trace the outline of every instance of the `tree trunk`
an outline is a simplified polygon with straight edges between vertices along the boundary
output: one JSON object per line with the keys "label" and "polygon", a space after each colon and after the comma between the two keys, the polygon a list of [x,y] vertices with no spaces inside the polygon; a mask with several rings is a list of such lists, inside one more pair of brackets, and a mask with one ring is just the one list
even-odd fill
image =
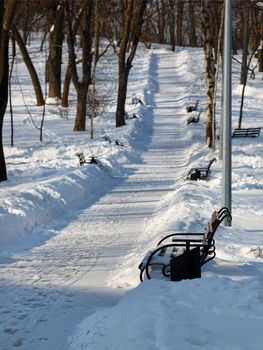
{"label": "tree trunk", "polygon": [[45,103],[40,83],[34,66],[29,55],[25,45],[19,32],[15,27],[13,27],[12,32],[13,36],[19,47],[25,63],[27,67],[29,74],[30,74],[34,89],[37,102],[37,106],[43,106]]}
{"label": "tree trunk", "polygon": [[134,0],[128,2],[127,7],[123,13],[123,20],[124,18],[123,29],[120,44],[119,57],[119,61],[118,65],[119,69],[118,74],[118,95],[117,99],[116,120],[116,127],[119,127],[125,125],[125,105],[127,90],[127,86],[128,78],[127,78],[125,61],[126,55],[126,51],[128,44],[130,33],[132,16],[133,12]]}
{"label": "tree trunk", "polygon": [[175,11],[174,0],[169,0],[169,24],[170,38],[171,50],[174,51],[175,51]]}
{"label": "tree trunk", "polygon": [[7,180],[7,175],[6,166],[3,147],[3,122],[7,104],[8,100],[8,74],[9,68],[8,55],[9,33],[16,7],[16,0],[0,0],[0,182]]}
{"label": "tree trunk", "polygon": [[182,46],[183,44],[183,18],[184,4],[182,0],[176,0],[178,1],[177,4],[177,44],[178,46]]}
{"label": "tree trunk", "polygon": [[0,181],[4,181],[7,180],[7,176],[5,160],[3,146],[3,140],[2,136],[3,130],[3,121],[7,104],[8,98],[8,42],[9,42],[7,33],[3,31],[1,36],[0,57],[0,146],[1,144],[0,151]]}
{"label": "tree trunk", "polygon": [[207,146],[214,149],[215,147],[215,140],[214,136],[215,132],[214,130],[215,126],[214,103],[215,76],[215,63],[213,53],[212,40],[209,25],[209,8],[209,4],[206,6],[202,0],[201,5],[201,24],[202,30],[205,59],[206,75],[207,93],[208,99],[206,109],[207,114],[206,117],[206,142]]}
{"label": "tree trunk", "polygon": [[125,105],[127,93],[128,77],[125,66],[125,63],[120,62],[119,65],[118,89],[117,103],[116,116],[116,127],[119,127],[125,125]]}
{"label": "tree trunk", "polygon": [[[125,125],[125,104],[127,92],[128,78],[132,63],[135,56],[142,28],[144,11],[145,11],[148,0],[143,0],[139,2],[136,2],[136,6],[134,8],[134,1],[129,2],[125,12],[125,18],[121,41],[120,45],[119,58],[119,77],[118,96],[116,114],[116,127],[119,127]],[[125,62],[127,45],[128,45],[129,35],[132,39],[130,54]],[[134,21],[131,29],[131,21],[134,14]]]}
{"label": "tree trunk", "polygon": [[86,120],[87,100],[87,91],[80,83],[80,85],[77,92],[77,109],[76,116],[75,120],[74,131],[85,131],[86,129]]}
{"label": "tree trunk", "polygon": [[158,35],[158,41],[161,45],[162,44],[165,42],[165,18],[164,4],[163,0],[160,0],[160,2],[159,4],[159,0],[156,0],[157,19]]}
{"label": "tree trunk", "polygon": [[[69,106],[68,98],[69,94],[71,79],[72,79],[71,72],[71,67],[70,63],[71,61],[69,58],[68,65],[64,81],[62,97],[61,104],[61,106],[66,108],[67,107]],[[72,40],[74,41],[74,37],[76,36],[78,30],[82,15],[83,15],[84,7],[82,7],[79,11],[77,15],[77,19],[74,24],[72,32],[71,39]],[[71,53],[72,51],[74,55],[74,51],[73,46],[70,51]],[[65,19],[65,14],[64,17]],[[68,23],[67,21],[66,24]]]}
{"label": "tree trunk", "polygon": [[92,34],[91,30],[92,22],[92,14],[94,6],[94,2],[87,0],[83,4],[83,15],[82,22],[80,27],[81,31],[82,47],[82,79],[81,83],[78,74],[76,65],[74,43],[75,43],[74,36],[74,31],[72,27],[70,6],[69,1],[65,1],[64,5],[65,9],[65,14],[67,34],[67,40],[69,52],[69,62],[71,77],[77,93],[78,102],[77,103],[77,109],[75,122],[74,131],[86,131],[86,121],[87,99],[88,89],[91,82],[92,51]]}
{"label": "tree trunk", "polygon": [[241,73],[240,80],[240,84],[243,85],[246,83],[247,71],[247,62],[248,54],[249,34],[249,13],[247,8],[243,10],[243,39],[242,58]]}
{"label": "tree trunk", "polygon": [[260,49],[258,51],[258,70],[259,72],[263,72],[263,40],[260,45]]}
{"label": "tree trunk", "polygon": [[61,98],[61,75],[62,53],[62,47],[64,36],[63,26],[64,24],[64,10],[62,6],[58,6],[60,7],[56,10],[55,19],[52,29],[50,30],[49,43],[50,47],[49,48],[49,55],[47,65],[48,74],[49,92],[48,96],[52,98]]}
{"label": "tree trunk", "polygon": [[246,67],[246,73],[244,79],[244,83],[242,89],[241,98],[240,111],[239,115],[238,128],[240,128],[242,127],[243,113],[244,99],[245,95],[245,91],[247,82],[247,78],[250,65],[255,52],[256,51],[252,51],[252,52],[249,59],[248,63]]}
{"label": "tree trunk", "polygon": [[67,107],[69,106],[69,102],[68,99],[70,86],[71,80],[71,70],[69,65],[68,65],[64,81],[62,97],[61,102],[61,106],[66,108]]}
{"label": "tree trunk", "polygon": [[189,0],[189,17],[190,21],[189,26],[190,26],[189,31],[189,42],[190,46],[195,47],[197,46],[196,28],[195,11],[195,1],[193,0]]}
{"label": "tree trunk", "polygon": [[252,26],[251,43],[252,51],[256,52],[258,47],[260,43],[260,37],[259,32],[260,34],[260,29],[257,16],[257,9],[258,8],[255,7],[251,8],[251,14]]}

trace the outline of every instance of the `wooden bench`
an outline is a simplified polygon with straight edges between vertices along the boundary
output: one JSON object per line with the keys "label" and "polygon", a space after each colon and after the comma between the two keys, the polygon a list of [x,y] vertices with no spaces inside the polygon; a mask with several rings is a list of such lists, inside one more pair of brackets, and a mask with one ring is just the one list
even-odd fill
{"label": "wooden bench", "polygon": [[199,102],[199,100],[195,100],[197,101],[193,104],[188,104],[186,107],[187,114],[188,113],[193,112],[193,111],[197,111]]}
{"label": "wooden bench", "polygon": [[216,158],[211,159],[206,167],[194,168],[190,169],[190,170],[186,176],[186,179],[189,180],[193,180],[195,181],[200,180],[204,180],[208,177],[211,172],[211,170],[210,169],[213,162],[216,161]]}
{"label": "wooden bench", "polygon": [[202,112],[198,112],[200,113],[196,116],[193,116],[192,118],[192,116],[187,119],[187,125],[191,124],[192,123],[198,123],[200,119],[200,116]]}
{"label": "wooden bench", "polygon": [[232,135],[233,138],[244,137],[258,137],[260,133],[261,128],[259,127],[257,128],[239,128],[235,129]]}
{"label": "wooden bench", "polygon": [[83,152],[77,152],[76,155],[79,159],[79,161],[80,165],[87,164],[97,164],[101,166],[101,164],[95,157],[91,156],[90,155],[87,159]]}
{"label": "wooden bench", "polygon": [[[115,142],[114,143],[118,146],[122,146],[123,148],[124,144],[122,142],[117,139],[113,141]],[[108,142],[111,143],[112,143],[112,141],[108,135],[105,135],[103,138],[103,140]]]}
{"label": "wooden bench", "polygon": [[132,105],[136,105],[139,104],[144,105],[143,101],[139,98],[135,96],[133,96],[132,99]]}
{"label": "wooden bench", "polygon": [[148,252],[139,266],[140,272],[140,279],[142,283],[146,279],[152,279],[151,274],[152,275],[158,278],[166,278],[172,281],[179,281],[183,279],[189,279],[201,277],[201,267],[216,256],[214,236],[216,231],[223,220],[231,221],[232,219],[230,212],[226,207],[222,207],[219,211],[214,211],[208,223],[205,228],[204,232],[200,233],[173,233],[166,236],[159,241],[156,248]]}

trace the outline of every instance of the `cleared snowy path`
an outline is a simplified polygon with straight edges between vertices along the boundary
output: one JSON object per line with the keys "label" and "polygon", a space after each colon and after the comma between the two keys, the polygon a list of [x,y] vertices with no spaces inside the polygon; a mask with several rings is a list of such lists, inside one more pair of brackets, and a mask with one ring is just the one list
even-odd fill
{"label": "cleared snowy path", "polygon": [[84,210],[71,212],[74,221],[67,220],[54,223],[57,234],[44,244],[18,256],[17,261],[0,265],[0,295],[1,299],[0,312],[0,323],[2,331],[0,341],[0,350],[22,349],[26,350],[45,349],[56,350],[67,349],[67,339],[84,317],[104,306],[116,304],[124,290],[112,289],[105,285],[110,273],[136,244],[137,239],[151,220],[162,198],[171,191],[171,187],[184,172],[189,161],[187,153],[188,140],[184,137],[185,123],[180,115],[180,110],[184,101],[180,101],[180,93],[171,82],[180,79],[181,67],[176,65],[176,55],[161,51],[152,56],[152,72],[156,77],[153,105],[153,124],[147,125],[145,130],[146,136],[137,147],[143,150],[141,154],[134,158],[132,163],[125,165],[127,175],[114,179],[112,189],[100,197],[95,203]]}

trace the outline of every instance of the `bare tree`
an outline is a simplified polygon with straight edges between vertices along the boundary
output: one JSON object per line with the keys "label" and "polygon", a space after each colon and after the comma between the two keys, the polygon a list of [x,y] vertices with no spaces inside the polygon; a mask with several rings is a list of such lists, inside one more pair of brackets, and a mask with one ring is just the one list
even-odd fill
{"label": "bare tree", "polygon": [[[118,66],[119,70],[118,75],[118,93],[116,115],[116,127],[119,127],[125,125],[125,106],[127,91],[128,79],[133,60],[135,56],[140,37],[143,20],[144,12],[146,8],[147,4],[147,0],[143,0],[139,2],[132,0],[126,0],[124,10],[122,14],[124,21],[118,57]],[[126,59],[126,54],[129,42],[129,39],[131,39],[131,46],[130,51]]]}
{"label": "bare tree", "polygon": [[8,49],[9,41],[9,33],[12,23],[13,18],[15,13],[17,2],[16,0],[0,0],[0,181],[4,181],[8,179],[7,178],[6,166],[3,147],[3,137],[2,139],[3,131],[3,122],[7,104],[8,100],[8,91],[9,59]]}
{"label": "bare tree", "polygon": [[25,65],[26,65],[31,78],[34,89],[37,102],[37,106],[43,106],[45,103],[43,95],[42,90],[38,77],[37,73],[31,59],[26,47],[26,46],[18,30],[15,26],[13,26],[12,31],[12,35],[17,43],[22,55]]}
{"label": "bare tree", "polygon": [[75,46],[74,48],[75,40],[71,18],[72,16],[72,8],[69,1],[65,0],[63,4],[65,9],[66,30],[69,55],[69,59],[71,78],[77,93],[77,108],[74,131],[85,131],[86,129],[87,96],[90,83],[91,83],[92,50],[92,31],[91,29],[94,4],[94,0],[86,0],[82,3],[83,9],[83,16],[80,24],[80,28],[82,47],[82,57],[81,61],[82,65],[82,77],[80,78],[77,71],[76,61]]}

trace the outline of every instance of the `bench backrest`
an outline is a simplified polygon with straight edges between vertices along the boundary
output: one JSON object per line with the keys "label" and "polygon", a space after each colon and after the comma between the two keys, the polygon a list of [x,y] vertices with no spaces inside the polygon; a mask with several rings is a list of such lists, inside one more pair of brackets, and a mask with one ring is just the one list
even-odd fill
{"label": "bench backrest", "polygon": [[202,250],[201,256],[200,260],[202,265],[206,260],[208,255],[211,251],[215,252],[214,241],[214,236],[217,229],[223,220],[231,221],[232,219],[231,215],[227,207],[223,207],[218,211],[214,211],[212,215],[210,220],[207,225],[204,232],[203,240],[205,244]]}
{"label": "bench backrest", "polygon": [[259,127],[255,128],[243,128],[235,129],[233,133],[233,137],[244,136],[259,136],[259,135],[261,128],[262,127]]}

